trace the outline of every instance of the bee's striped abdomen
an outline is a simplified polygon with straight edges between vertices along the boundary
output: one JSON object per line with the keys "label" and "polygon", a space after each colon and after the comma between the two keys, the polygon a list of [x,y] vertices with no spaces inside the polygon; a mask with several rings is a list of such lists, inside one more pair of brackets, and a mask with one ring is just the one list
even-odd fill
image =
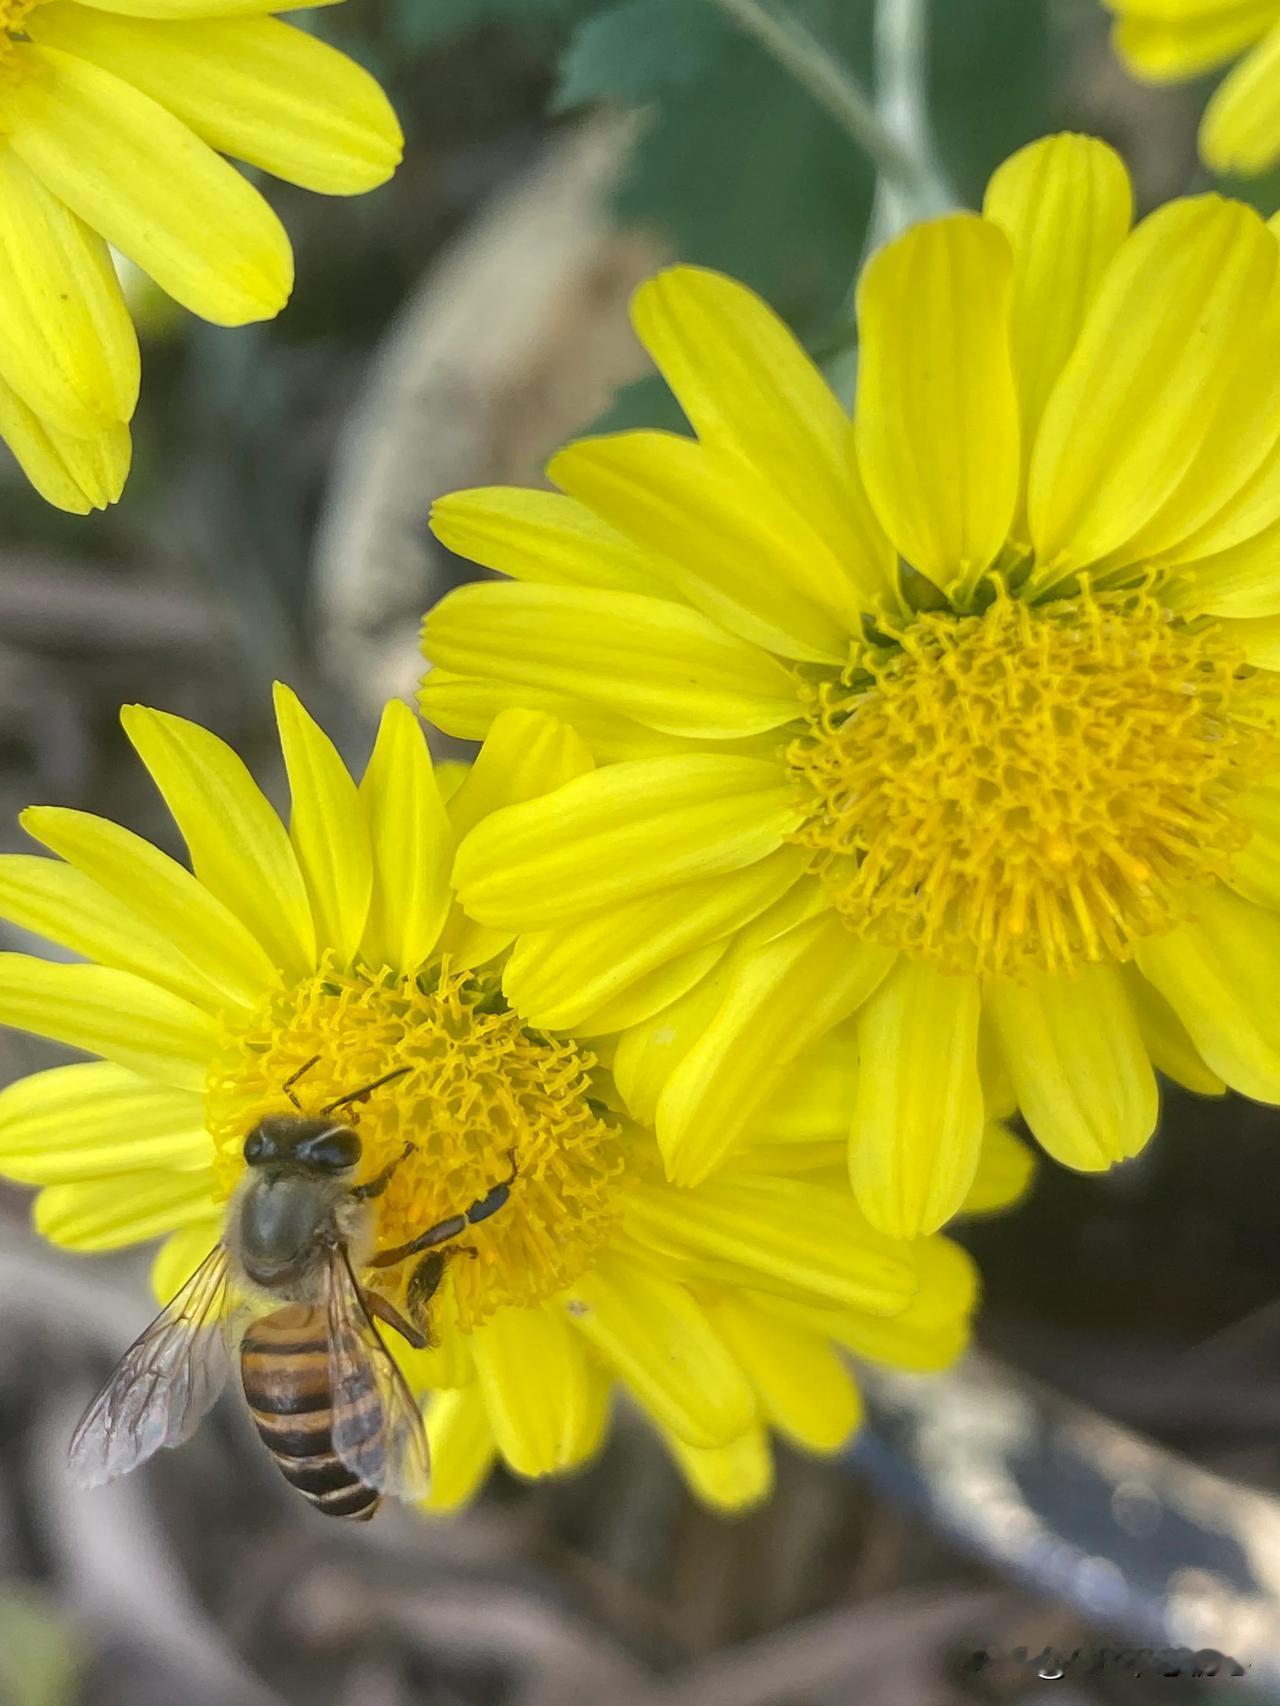
{"label": "bee's striped abdomen", "polygon": [[[262,1440],[290,1484],[324,1514],[366,1520],[372,1517],[380,1502],[380,1494],[353,1474],[334,1453],[331,1435],[335,1402],[330,1380],[327,1318],[324,1308],[293,1303],[251,1323],[241,1343],[241,1374],[245,1396]],[[372,1386],[345,1408],[369,1409],[371,1426],[378,1426],[378,1398]]]}

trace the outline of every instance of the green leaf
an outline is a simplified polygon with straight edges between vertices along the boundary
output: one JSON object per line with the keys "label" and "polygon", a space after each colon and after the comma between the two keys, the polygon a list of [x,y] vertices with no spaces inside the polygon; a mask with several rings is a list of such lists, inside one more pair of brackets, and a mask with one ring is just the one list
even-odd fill
{"label": "green leaf", "polygon": [[621,0],[582,22],[561,61],[559,83],[553,99],[553,110],[562,111],[592,101],[640,102],[662,89],[687,84],[709,68],[723,37],[714,11],[700,0]]}
{"label": "green leaf", "polygon": [[965,0],[961,5],[935,0],[929,10],[929,102],[937,150],[951,184],[965,205],[980,207],[987,180],[998,164],[1026,143],[1059,127],[1053,115],[1053,57],[1047,6],[1023,0]]}

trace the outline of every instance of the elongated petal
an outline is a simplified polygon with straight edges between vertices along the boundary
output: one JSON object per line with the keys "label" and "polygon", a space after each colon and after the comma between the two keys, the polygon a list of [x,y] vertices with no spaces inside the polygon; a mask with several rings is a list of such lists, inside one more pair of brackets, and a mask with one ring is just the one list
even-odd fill
{"label": "elongated petal", "polygon": [[973,215],[959,214],[919,225],[880,251],[864,270],[857,295],[861,344],[856,421],[857,451],[868,492],[890,538],[909,563],[940,587],[970,586],[1002,548],[1014,517],[1020,478],[1018,403],[1010,349],[1011,250],[1003,231]]}
{"label": "elongated petal", "polygon": [[1280,24],[1276,27],[1233,69],[1214,94],[1204,114],[1200,132],[1200,148],[1206,164],[1217,173],[1255,175],[1267,171],[1280,155]]}
{"label": "elongated petal", "polygon": [[1035,1175],[1036,1163],[1031,1150],[1004,1125],[993,1122],[985,1127],[977,1170],[959,1211],[963,1216],[977,1216],[1002,1211],[1014,1205],[1025,1196]]}
{"label": "elongated petal", "polygon": [[[1113,552],[1135,537],[1185,477],[1211,428],[1219,404],[1248,352],[1272,287],[1277,253],[1275,242],[1253,210],[1210,196],[1177,201],[1150,215],[1128,238],[1107,270],[1076,346],[1048,401],[1032,458],[1028,500],[1030,528],[1046,582]],[[1211,486],[1225,471],[1206,467],[1201,478]],[[1223,502],[1234,486],[1214,494]]]}
{"label": "elongated petal", "polygon": [[1268,31],[1275,18],[1274,0],[1234,0],[1229,4],[1211,7],[1197,13],[1188,13],[1184,5],[1166,11],[1152,3],[1117,18],[1112,37],[1117,52],[1135,73],[1153,82],[1180,81],[1199,75],[1232,58]]}
{"label": "elongated petal", "polygon": [[709,1449],[690,1446],[675,1434],[667,1435],[665,1441],[690,1490],[701,1503],[718,1512],[736,1514],[764,1502],[773,1490],[774,1480],[773,1458],[766,1429],[757,1423],[726,1445]]}
{"label": "elongated petal", "polygon": [[842,574],[855,585],[863,602],[891,594],[895,566],[893,550],[865,500],[848,455],[848,418],[820,372],[780,318],[749,288],[714,271],[679,265],[642,284],[632,302],[632,319],[638,336],[656,362],[700,439],[744,458],[759,479],[780,491],[837,549]]}
{"label": "elongated petal", "polygon": [[752,1424],[756,1411],[752,1385],[689,1290],[657,1273],[609,1257],[572,1287],[570,1309],[572,1323],[619,1374],[638,1402],[660,1426],[688,1444],[703,1448],[726,1444]]}
{"label": "elongated petal", "polygon": [[312,970],[316,962],[316,937],[305,885],[287,831],[237,755],[221,740],[195,723],[141,706],[127,706],[120,713],[124,729],[160,791],[186,843],[196,878],[243,922],[280,968],[296,975]]}
{"label": "elongated petal", "polygon": [[834,1452],[844,1445],[862,1422],[861,1401],[847,1365],[824,1337],[787,1325],[736,1293],[727,1293],[708,1306],[713,1323],[754,1384],[764,1417],[803,1448],[822,1453]]}
{"label": "elongated petal", "polygon": [[820,1041],[798,1054],[777,1090],[763,1103],[750,1128],[751,1140],[791,1143],[838,1137],[843,1141],[848,1128],[856,1088],[857,1070],[856,1024],[852,1021],[832,1029]]}
{"label": "elongated petal", "polygon": [[180,864],[138,836],[105,818],[65,808],[31,807],[19,819],[27,833],[85,875],[136,918],[141,910],[140,930],[163,936],[225,1004],[252,1005],[258,1001],[276,974],[272,961],[245,924]]}
{"label": "elongated petal", "polygon": [[191,1091],[203,1090],[206,1066],[216,1042],[217,1029],[210,1017],[184,1000],[129,972],[86,964],[55,964],[21,953],[0,953],[0,1022],[101,1056],[164,1084]]}
{"label": "elongated petal", "polygon": [[389,179],[400,159],[403,139],[393,111],[377,82],[351,59],[304,31],[268,17],[204,17],[168,22],[131,18],[63,0],[53,0],[26,19],[27,31],[36,42],[74,54],[121,78],[168,110],[213,148],[308,189],[338,195],[364,192]]}
{"label": "elongated petal", "polygon": [[581,1035],[598,1039],[642,1023],[668,1008],[708,975],[726,955],[731,943],[724,940],[685,952],[665,961],[586,1013],[576,1028]]}
{"label": "elongated petal", "polygon": [[862,1220],[853,1205],[823,1183],[733,1173],[689,1191],[658,1184],[635,1183],[626,1193],[626,1225],[631,1235],[682,1260],[695,1259],[699,1276],[727,1285],[816,1294],[835,1304],[879,1314],[898,1313],[913,1296],[918,1282],[912,1246],[877,1233]]}
{"label": "elongated petal", "polygon": [[951,1240],[937,1236],[921,1240],[917,1247],[920,1282],[915,1296],[899,1315],[844,1314],[834,1336],[859,1357],[893,1367],[930,1372],[950,1366],[966,1347],[970,1331],[970,1318],[978,1293],[978,1272],[972,1258]]}
{"label": "elongated petal", "polygon": [[362,955],[374,965],[385,964],[407,972],[425,961],[436,944],[453,898],[449,878],[454,851],[454,836],[436,781],[422,727],[404,702],[392,701],[384,709],[376,742],[359,790],[367,821],[375,874]]}
{"label": "elongated petal", "polygon": [[373,882],[373,866],[368,824],[356,785],[336,749],[290,689],[277,683],[274,697],[280,736],[292,797],[290,836],[307,889],[319,947],[333,948],[341,964],[350,963],[364,934]]}
{"label": "elongated petal", "polygon": [[198,1095],[144,1078],[110,1062],[85,1062],[32,1074],[0,1090],[0,1169],[6,1177],[32,1185],[93,1180],[115,1172],[170,1168],[178,1172],[208,1167],[212,1151],[204,1125],[202,1100]]}
{"label": "elongated petal", "polygon": [[425,1416],[432,1463],[432,1486],[424,1508],[441,1513],[453,1512],[468,1503],[490,1473],[498,1453],[479,1381],[461,1388],[433,1393]]}
{"label": "elongated petal", "polygon": [[44,187],[9,147],[0,147],[0,269],[5,279],[5,312],[0,318],[0,372],[35,414],[71,435],[86,437],[131,419],[137,399],[140,371],[137,338],[105,243]]}
{"label": "elongated petal", "polygon": [[1204,1062],[1231,1087],[1264,1102],[1280,1102],[1280,980],[1275,976],[1280,957],[1280,917],[1216,886],[1199,892],[1188,920],[1173,931],[1139,944],[1136,954],[1137,966],[1172,1007]]}
{"label": "elongated petal", "polygon": [[781,848],[763,860],[727,876],[715,876],[609,908],[556,931],[527,933],[518,940],[504,975],[504,987],[511,1002],[534,1023],[551,1028],[579,1028],[588,1015],[669,960],[719,940],[766,909],[800,877],[807,863],[804,849]]}
{"label": "elongated petal", "polygon": [[765,1101],[782,1084],[796,1055],[861,1006],[878,986],[894,961],[892,951],[854,939],[834,915],[828,912],[744,956],[729,971],[723,1003],[666,1082],[657,1107],[657,1135],[670,1179],[680,1185],[694,1185],[714,1171],[737,1146]]}
{"label": "elongated petal", "polygon": [[1014,367],[1021,408],[1023,457],[1028,458],[1050,390],[1071,353],[1105,268],[1127,234],[1132,216],[1132,190],[1125,165],[1113,148],[1092,138],[1065,134],[1049,137],[1020,149],[997,169],[988,186],[982,212],[1008,237],[1014,255],[1011,320]]}
{"label": "elongated petal", "polygon": [[219,324],[240,324],[272,317],[283,307],[293,284],[292,256],[287,236],[272,210],[243,177],[165,108],[114,75],[58,49],[15,45],[21,75],[5,90],[6,120],[13,149],[51,191],[193,313]]}
{"label": "elongated petal", "polygon": [[139,18],[170,19],[246,16],[285,12],[340,3],[340,0],[78,0],[83,4],[105,12]]}
{"label": "elongated petal", "polygon": [[193,1223],[207,1223],[215,1184],[212,1171],[176,1172],[169,1170],[154,1170],[116,1174],[106,1178],[48,1186],[39,1193],[32,1213],[36,1230],[55,1244],[83,1252],[106,1251],[145,1241]]}
{"label": "elongated petal", "polygon": [[661,1093],[675,1069],[700,1037],[723,1002],[737,956],[726,956],[702,979],[669,1006],[627,1030],[618,1040],[612,1063],[613,1077],[629,1111],[643,1124],[653,1126]]}
{"label": "elongated petal", "polygon": [[483,821],[461,842],[453,878],[466,911],[484,924],[540,928],[683,881],[738,870],[774,851],[801,819],[780,766],[756,760],[709,755],[633,761],[583,775],[539,799],[506,808]]}
{"label": "elongated petal", "polygon": [[744,639],[788,657],[843,663],[850,633],[858,630],[861,605],[842,577],[830,543],[796,517],[744,464],[718,450],[669,433],[642,431],[583,440],[564,448],[548,465],[549,478],[631,540],[651,551],[689,601]]}
{"label": "elongated petal", "polygon": [[1173,1009],[1159,992],[1132,963],[1120,968],[1132,1009],[1145,1046],[1154,1066],[1172,1080],[1188,1089],[1204,1095],[1223,1095],[1226,1089],[1224,1081],[1205,1064]]}
{"label": "elongated petal", "polygon": [[1227,879],[1230,887],[1247,899],[1274,912],[1280,911],[1280,782],[1274,780],[1247,791],[1237,802],[1237,812],[1251,828],[1251,835],[1246,845],[1234,856]]}
{"label": "elongated petal", "polygon": [[860,1067],[851,1129],[850,1174],[859,1204],[873,1225],[894,1237],[912,1238],[941,1226],[960,1206],[975,1176],[985,1118],[978,1064],[979,987],[975,978],[945,975],[924,962],[903,958],[858,1016]]}
{"label": "elongated petal", "polygon": [[47,502],[70,513],[84,515],[118,501],[130,468],[132,449],[128,427],[122,424],[106,428],[88,438],[77,438],[40,419],[0,376],[0,434],[34,488]]}
{"label": "elongated petal", "polygon": [[635,545],[578,502],[559,493],[504,487],[492,487],[459,491],[434,500],[430,515],[431,530],[450,551],[515,579],[553,585],[590,587],[653,595],[667,585],[658,560]]}
{"label": "elongated petal", "polygon": [[473,1338],[477,1375],[498,1450],[517,1474],[533,1477],[555,1473],[579,1464],[598,1442],[599,1390],[591,1378],[583,1346],[565,1319],[549,1309],[500,1310]]}
{"label": "elongated petal", "polygon": [[0,913],[22,927],[91,960],[133,973],[215,1015],[225,1003],[224,993],[181,950],[158,924],[149,920],[136,904],[123,904],[85,874],[60,861],[42,856],[0,855]]}
{"label": "elongated petal", "polygon": [[160,1307],[168,1304],[193,1274],[221,1236],[224,1228],[223,1216],[210,1214],[207,1218],[195,1220],[171,1233],[160,1247],[152,1264],[150,1279],[153,1294]]}
{"label": "elongated petal", "polygon": [[498,716],[474,763],[450,800],[448,810],[455,838],[459,840],[488,816],[508,806],[525,803],[553,791],[595,768],[591,752],[572,727],[542,713],[513,708]]}
{"label": "elongated petal", "polygon": [[1102,1170],[1139,1152],[1153,1132],[1159,1108],[1155,1076],[1121,979],[1113,966],[1088,967],[1073,978],[1030,971],[1017,980],[993,979],[985,996],[996,1023],[1020,1106],[1036,1138],[1051,1155],[1065,1165],[1087,1171]]}
{"label": "elongated petal", "polygon": [[429,659],[458,674],[486,674],[495,669],[514,682],[578,697],[668,733],[719,740],[775,729],[799,716],[800,708],[795,680],[773,657],[735,637],[694,610],[670,600],[596,589],[475,584],[452,591],[426,618],[422,639]]}

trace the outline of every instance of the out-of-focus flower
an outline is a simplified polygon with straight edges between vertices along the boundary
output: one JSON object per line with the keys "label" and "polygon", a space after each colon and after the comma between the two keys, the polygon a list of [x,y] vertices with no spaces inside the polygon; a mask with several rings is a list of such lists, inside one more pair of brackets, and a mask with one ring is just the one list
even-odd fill
{"label": "out-of-focus flower", "polygon": [[[760,1129],[773,1140],[698,1192],[667,1184],[652,1134],[622,1112],[610,1073],[583,1040],[535,1028],[501,996],[500,969],[511,935],[470,923],[455,904],[448,877],[457,838],[492,813],[590,770],[591,757],[574,733],[540,714],[508,712],[446,805],[416,719],[404,704],[390,704],[359,785],[291,693],[276,703],[293,807],[287,830],[232,751],[201,727],[134,706],[124,724],[185,837],[194,873],[115,824],[81,812],[38,806],[23,816],[30,834],[62,857],[0,858],[0,913],[86,957],[86,964],[0,955],[0,1019],[103,1057],[33,1075],[0,1094],[0,1171],[41,1187],[34,1218],[44,1235],[70,1248],[100,1251],[167,1234],[154,1271],[158,1295],[171,1297],[222,1234],[227,1203],[244,1172],[244,1137],[264,1113],[289,1112],[288,1080],[305,1108],[319,1108],[400,1071],[351,1113],[361,1141],[360,1180],[400,1162],[375,1200],[377,1250],[396,1248],[511,1182],[506,1201],[457,1237],[475,1256],[449,1263],[429,1309],[433,1347],[417,1352],[388,1334],[415,1391],[436,1393],[427,1419],[435,1461],[434,1504],[464,1501],[497,1455],[529,1477],[574,1467],[598,1448],[619,1385],[645,1410],[700,1495],[729,1507],[763,1497],[770,1481],[770,1427],[817,1451],[835,1451],[858,1424],[858,1397],[841,1349],[906,1368],[939,1368],[962,1349],[975,1287],[968,1258],[944,1239],[897,1243],[860,1221],[842,1172],[840,1147],[809,1138],[801,1109],[785,1109]],[[977,1212],[1013,1198],[1026,1175],[1012,1139],[996,1132],[972,1207]],[[369,1272],[369,1284],[412,1315],[408,1262]]]}
{"label": "out-of-focus flower", "polygon": [[1112,38],[1118,55],[1136,76],[1155,83],[1184,82],[1238,59],[1206,107],[1200,130],[1200,152],[1206,164],[1216,172],[1258,175],[1280,161],[1280,0],[1111,0],[1103,2],[1116,16]]}
{"label": "out-of-focus flower", "polygon": [[131,420],[140,384],[137,340],[107,248],[116,246],[184,307],[217,324],[234,325],[274,317],[292,288],[293,265],[288,236],[267,203],[224,154],[318,192],[347,195],[369,190],[392,175],[403,141],[394,113],[375,80],[343,54],[269,13],[293,8],[265,0],[0,0],[0,433],[42,496],[79,514],[115,502],[128,474]]}
{"label": "out-of-focus flower", "polygon": [[510,1000],[541,1025],[623,1033],[612,1062],[630,1106],[652,1119],[673,1180],[703,1181],[743,1146],[757,1108],[784,1085],[825,1101],[825,1129],[846,1129],[857,1198],[875,1225],[901,1236],[941,1226],[969,1190],[985,1123],[1016,1101],[1045,1150],[1071,1168],[1101,1169],[1142,1149],[1157,1120],[1156,1066],[1193,1089],[1280,1098],[1280,382],[1278,242],[1252,209],[1212,195],[1174,202],[1130,230],[1131,190],[1122,162],[1101,142],[1065,135],[1031,145],[994,174],[981,217],[961,213],[915,227],[871,260],[859,286],[860,372],[855,421],[768,307],[728,278],[681,267],[641,288],[633,318],[699,437],[639,431],[572,444],[549,468],[565,495],[497,489],[455,494],[436,505],[434,527],[447,545],[515,579],[459,588],[426,617],[424,708],[446,730],[475,737],[502,707],[524,702],[572,720],[605,766],[476,827],[461,846],[454,874],[465,909],[488,927],[521,931],[503,982]]}

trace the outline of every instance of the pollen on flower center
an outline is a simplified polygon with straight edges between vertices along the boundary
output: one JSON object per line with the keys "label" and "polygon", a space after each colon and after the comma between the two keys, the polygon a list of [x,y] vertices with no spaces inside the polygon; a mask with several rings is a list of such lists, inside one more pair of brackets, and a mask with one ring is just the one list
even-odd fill
{"label": "pollen on flower center", "polygon": [[1231,808],[1238,792],[1280,761],[1277,699],[1271,678],[1250,670],[1219,624],[1178,624],[1146,590],[1106,598],[1086,593],[1035,608],[1000,594],[984,614],[922,613],[886,647],[858,647],[841,678],[816,690],[807,732],[793,743],[787,759],[813,807],[797,838],[814,849],[815,867],[845,920],[856,933],[963,971],[1007,971],[1025,963],[1058,970],[1083,961],[1128,958],[1135,940],[1167,930],[1179,919],[1179,890],[1223,873],[1249,833]]}
{"label": "pollen on flower center", "polygon": [[[369,1179],[414,1144],[374,1203],[378,1249],[402,1245],[438,1222],[465,1211],[516,1170],[507,1203],[455,1240],[477,1254],[450,1262],[448,1270],[460,1327],[466,1332],[504,1304],[532,1304],[566,1287],[586,1268],[615,1218],[621,1157],[618,1135],[592,1094],[592,1059],[573,1045],[531,1029],[508,1009],[493,978],[452,970],[445,959],[416,976],[321,971],[300,985],[271,994],[245,1025],[227,1029],[207,1080],[206,1106],[220,1184],[228,1196],[242,1175],[244,1135],[263,1114],[292,1111],[283,1085],[305,1062],[318,1057],[293,1088],[304,1110],[311,1113],[400,1067],[410,1070],[343,1112],[362,1138],[358,1181]],[[378,1289],[401,1298],[415,1263],[412,1259],[379,1273]]]}

